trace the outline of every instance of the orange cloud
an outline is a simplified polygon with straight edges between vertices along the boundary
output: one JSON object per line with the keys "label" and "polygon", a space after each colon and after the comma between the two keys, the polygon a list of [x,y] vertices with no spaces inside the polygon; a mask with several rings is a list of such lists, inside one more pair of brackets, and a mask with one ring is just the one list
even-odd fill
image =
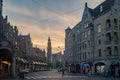
{"label": "orange cloud", "polygon": [[[6,11],[14,13],[19,16],[19,15],[23,15],[31,17],[34,17],[34,19],[30,18],[31,19],[27,19],[25,16],[22,20],[20,16],[19,19],[13,19],[15,18],[10,19],[11,24],[14,25],[18,26],[19,30],[19,32],[23,34],[27,34],[30,33],[31,35],[33,44],[39,46],[37,47],[43,48],[41,49],[47,48],[47,44],[48,36],[52,37],[51,38],[52,48],[52,52],[55,53],[59,51],[63,51],[64,49],[65,42],[64,44],[65,36],[65,30],[68,26],[73,27],[80,21],[83,13],[84,7],[84,5],[82,9],[78,10],[77,11],[76,13],[70,12],[72,13],[56,12],[52,11],[45,8],[40,8],[37,13],[36,13],[29,9],[25,7],[12,5],[10,4],[6,4],[5,3],[4,8]],[[93,8],[101,2],[105,0],[86,0],[87,3],[88,1],[88,5]],[[80,2],[80,4],[85,2],[84,0],[79,0]],[[60,46],[60,48],[57,47]],[[50,22],[51,21],[53,22]]]}

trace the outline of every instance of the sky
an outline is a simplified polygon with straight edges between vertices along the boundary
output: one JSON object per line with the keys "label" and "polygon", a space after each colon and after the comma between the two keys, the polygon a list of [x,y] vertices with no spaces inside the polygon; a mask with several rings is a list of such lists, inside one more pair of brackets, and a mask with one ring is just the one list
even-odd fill
{"label": "sky", "polygon": [[80,22],[83,12],[85,4],[85,2],[87,2],[89,7],[92,8],[94,8],[99,4],[105,0],[3,0],[3,14],[4,18],[7,14],[8,17],[8,21],[14,26],[17,26],[19,30],[19,34],[22,33],[20,34],[26,35],[30,33],[31,34],[32,44],[33,42],[34,46],[37,46],[42,49],[46,49],[47,51],[47,46],[48,38],[50,35],[52,48],[52,53],[56,53],[62,51],[62,52],[64,51],[65,41],[65,30],[69,25],[72,29],[78,22]]}

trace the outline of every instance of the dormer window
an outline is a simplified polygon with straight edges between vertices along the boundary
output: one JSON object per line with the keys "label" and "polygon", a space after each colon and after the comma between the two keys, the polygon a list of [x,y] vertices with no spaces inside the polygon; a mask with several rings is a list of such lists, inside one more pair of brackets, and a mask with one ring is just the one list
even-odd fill
{"label": "dormer window", "polygon": [[100,12],[103,12],[103,6],[101,4],[100,8]]}

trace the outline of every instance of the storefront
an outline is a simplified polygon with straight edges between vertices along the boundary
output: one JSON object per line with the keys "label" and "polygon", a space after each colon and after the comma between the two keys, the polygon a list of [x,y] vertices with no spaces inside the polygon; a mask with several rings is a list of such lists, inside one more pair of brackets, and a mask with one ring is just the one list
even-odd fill
{"label": "storefront", "polygon": [[104,73],[105,65],[104,63],[100,62],[99,62],[95,64],[95,73],[98,74],[103,74]]}
{"label": "storefront", "polygon": [[82,66],[82,73],[86,74],[87,72],[88,74],[88,71],[92,73],[92,63],[90,62],[86,63],[83,63]]}
{"label": "storefront", "polygon": [[14,55],[13,57],[13,53],[11,49],[7,47],[1,47],[0,50],[0,59],[1,59],[0,63],[1,75],[2,79],[4,79],[10,77],[15,77],[16,75],[15,66],[16,66],[15,62],[16,64],[15,60],[16,62],[15,57]]}
{"label": "storefront", "polygon": [[82,70],[85,75],[86,72],[87,74],[90,67],[91,66],[87,63],[84,63],[82,66]]}
{"label": "storefront", "polygon": [[11,70],[11,63],[7,61],[1,61],[0,67],[1,73],[1,77],[4,78],[10,76]]}

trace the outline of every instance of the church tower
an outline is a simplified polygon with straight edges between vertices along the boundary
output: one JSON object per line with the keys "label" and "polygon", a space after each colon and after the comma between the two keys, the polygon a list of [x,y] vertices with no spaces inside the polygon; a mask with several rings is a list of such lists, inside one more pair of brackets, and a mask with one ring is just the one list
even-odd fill
{"label": "church tower", "polygon": [[48,37],[48,41],[47,48],[47,61],[48,63],[52,63],[52,52],[51,41],[50,37]]}

